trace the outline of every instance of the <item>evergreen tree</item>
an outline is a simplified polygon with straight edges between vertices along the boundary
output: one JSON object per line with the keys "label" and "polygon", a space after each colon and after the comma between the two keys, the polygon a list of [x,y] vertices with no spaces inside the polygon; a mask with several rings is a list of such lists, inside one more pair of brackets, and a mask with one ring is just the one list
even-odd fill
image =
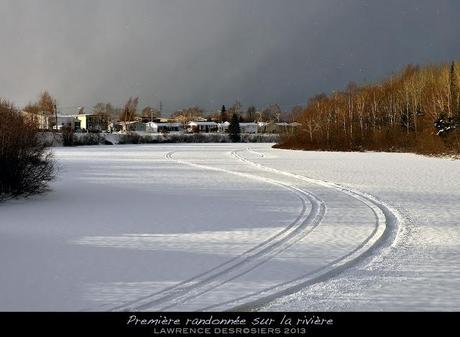
{"label": "evergreen tree", "polygon": [[228,129],[230,138],[232,142],[239,142],[241,138],[240,137],[240,132],[241,134],[239,120],[238,115],[234,113],[232,116]]}
{"label": "evergreen tree", "polygon": [[228,117],[225,106],[224,104],[221,109],[220,117],[221,121],[222,122],[226,122],[228,119]]}

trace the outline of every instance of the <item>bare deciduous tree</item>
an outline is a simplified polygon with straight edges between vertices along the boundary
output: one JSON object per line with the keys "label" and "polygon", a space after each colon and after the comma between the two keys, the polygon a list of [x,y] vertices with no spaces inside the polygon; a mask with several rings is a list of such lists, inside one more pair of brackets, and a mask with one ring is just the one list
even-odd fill
{"label": "bare deciduous tree", "polygon": [[130,97],[125,104],[123,108],[120,116],[120,120],[124,122],[125,124],[130,121],[134,121],[135,119],[138,104],[139,100],[139,97],[133,97],[135,98]]}
{"label": "bare deciduous tree", "polygon": [[43,192],[47,187],[47,182],[53,179],[55,171],[51,153],[41,136],[34,120],[23,116],[13,104],[0,98],[0,200],[21,195],[28,195]]}
{"label": "bare deciduous tree", "polygon": [[[449,65],[431,65],[423,67],[409,65],[399,73],[377,84],[359,86],[351,82],[343,92],[334,92],[330,95],[319,95],[312,98],[297,119],[303,124],[302,129],[294,136],[288,136],[282,141],[293,146],[311,149],[342,150],[359,150],[363,149],[380,150],[399,150],[429,153],[450,152],[460,152],[460,79],[456,71],[456,62]],[[273,110],[269,107],[264,110],[265,118],[273,116]],[[440,120],[436,128],[433,123]],[[437,135],[443,135],[442,140]],[[446,126],[443,130],[442,125]]]}

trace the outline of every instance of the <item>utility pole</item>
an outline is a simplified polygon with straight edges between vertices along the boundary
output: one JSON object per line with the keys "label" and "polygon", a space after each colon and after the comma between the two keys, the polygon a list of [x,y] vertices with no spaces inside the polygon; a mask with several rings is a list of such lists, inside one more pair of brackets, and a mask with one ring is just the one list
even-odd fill
{"label": "utility pole", "polygon": [[161,100],[159,104],[160,118],[162,115],[162,109],[163,107],[162,102]]}
{"label": "utility pole", "polygon": [[54,107],[55,117],[55,127],[56,131],[55,132],[59,131],[58,130],[58,122],[57,111],[57,107],[56,102],[53,107]]}

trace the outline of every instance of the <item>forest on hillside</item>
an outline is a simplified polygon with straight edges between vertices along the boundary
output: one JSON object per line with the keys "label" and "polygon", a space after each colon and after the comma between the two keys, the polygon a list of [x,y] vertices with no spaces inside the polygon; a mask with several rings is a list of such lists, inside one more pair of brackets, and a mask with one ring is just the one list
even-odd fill
{"label": "forest on hillside", "polygon": [[305,108],[295,118],[303,127],[294,134],[283,136],[277,147],[311,150],[350,151],[362,151],[367,150],[413,152],[429,154],[460,154],[460,71],[458,61],[447,64],[420,66],[408,65],[400,72],[378,83],[362,85],[350,84],[342,91],[335,91],[328,95],[322,94],[312,97]]}

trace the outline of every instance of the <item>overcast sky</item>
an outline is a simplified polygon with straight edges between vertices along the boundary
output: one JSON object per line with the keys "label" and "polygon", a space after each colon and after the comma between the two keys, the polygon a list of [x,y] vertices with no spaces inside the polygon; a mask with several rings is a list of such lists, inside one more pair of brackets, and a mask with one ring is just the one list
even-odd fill
{"label": "overcast sky", "polygon": [[40,90],[47,89],[57,98],[61,111],[76,106],[91,106],[100,101],[120,104],[130,96],[140,96],[142,105],[158,106],[160,99],[167,113],[189,105],[199,105],[208,110],[231,104],[238,98],[246,109],[249,104],[262,105],[279,102],[286,109],[297,103],[305,103],[310,95],[342,88],[350,81],[359,82],[374,81],[395,72],[408,63],[422,64],[444,62],[460,58],[460,0],[272,0],[99,0],[0,0],[0,95],[21,104],[36,98]]}

